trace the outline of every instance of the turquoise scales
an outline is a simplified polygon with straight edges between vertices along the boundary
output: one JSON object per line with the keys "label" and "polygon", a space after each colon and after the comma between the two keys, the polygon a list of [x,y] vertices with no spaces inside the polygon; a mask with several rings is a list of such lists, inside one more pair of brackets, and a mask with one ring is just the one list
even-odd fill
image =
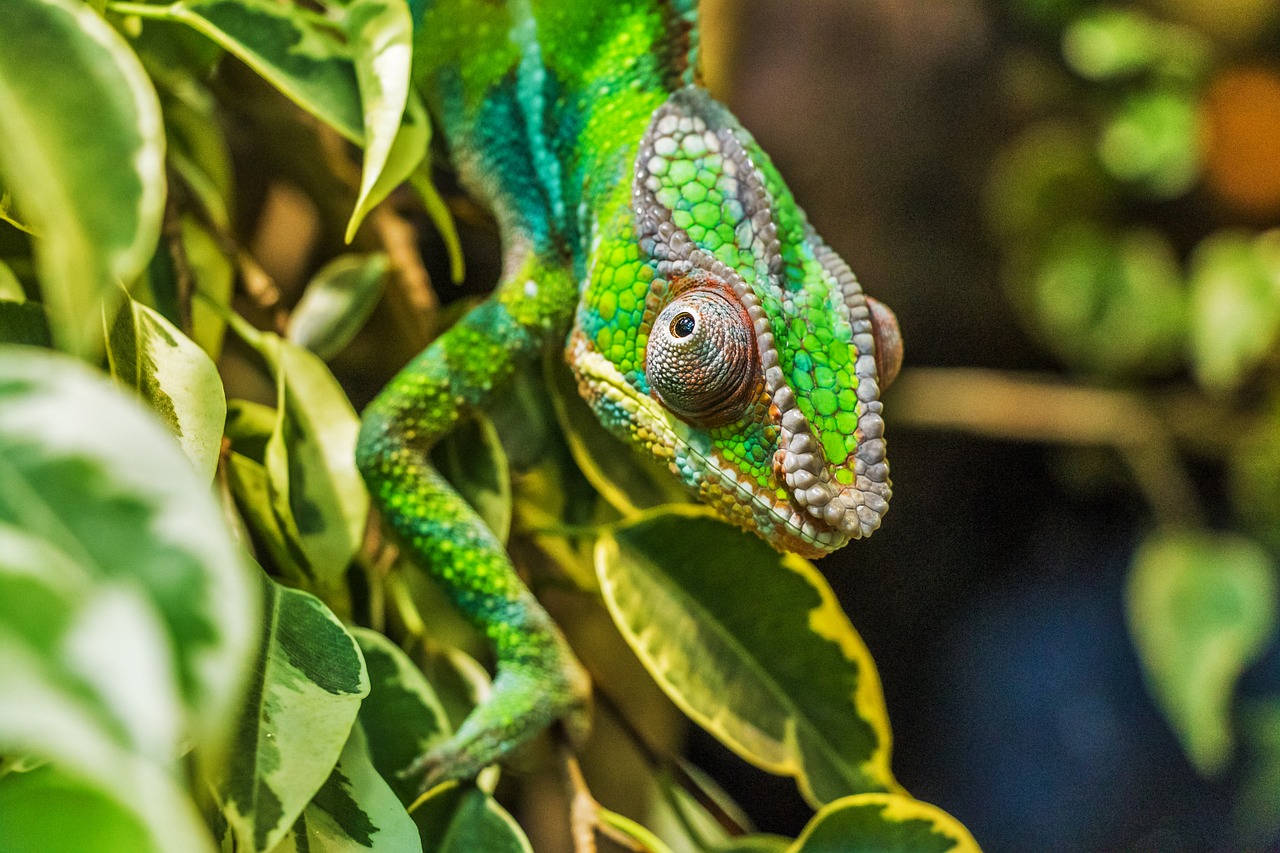
{"label": "turquoise scales", "polygon": [[422,10],[414,70],[465,187],[495,212],[504,244],[504,269],[494,294],[409,364],[365,412],[358,461],[386,521],[413,560],[433,573],[494,646],[497,663],[494,691],[452,739],[415,766],[430,781],[471,776],[558,719],[576,736],[585,728],[589,683],[556,627],[517,576],[500,543],[428,462],[428,448],[472,408],[483,407],[523,359],[534,358],[548,345],[563,346],[583,395],[606,427],[668,464],[673,474],[728,520],[755,532],[778,548],[816,557],[875,530],[890,496],[878,384],[892,378],[900,358],[896,322],[888,310],[866,298],[849,268],[814,233],[769,159],[729,113],[692,83],[697,37],[692,1],[436,0]]}

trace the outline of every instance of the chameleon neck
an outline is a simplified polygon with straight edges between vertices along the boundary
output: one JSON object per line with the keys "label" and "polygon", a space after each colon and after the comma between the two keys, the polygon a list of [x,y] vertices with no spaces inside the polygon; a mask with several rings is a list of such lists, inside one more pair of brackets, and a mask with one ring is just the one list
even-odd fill
{"label": "chameleon neck", "polygon": [[527,240],[538,254],[570,260],[578,281],[584,277],[594,228],[630,198],[619,186],[629,187],[636,148],[652,113],[674,90],[692,81],[695,0],[635,0],[603,4],[596,0],[427,0],[419,21],[415,74],[465,188],[493,210],[504,238]]}

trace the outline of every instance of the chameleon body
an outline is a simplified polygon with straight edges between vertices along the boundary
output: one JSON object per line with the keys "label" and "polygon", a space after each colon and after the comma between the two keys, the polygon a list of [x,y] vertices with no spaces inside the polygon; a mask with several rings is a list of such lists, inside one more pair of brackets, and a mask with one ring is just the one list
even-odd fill
{"label": "chameleon body", "polygon": [[494,647],[497,665],[493,691],[455,735],[412,768],[429,782],[471,776],[556,720],[577,734],[586,726],[589,683],[562,636],[516,573],[501,544],[427,460],[431,444],[500,391],[519,363],[551,346],[563,348],[580,390],[604,426],[666,464],[674,476],[729,521],[754,532],[779,549],[817,557],[877,528],[891,496],[878,389],[895,371],[900,352],[892,313],[865,297],[847,265],[816,236],[773,164],[731,114],[696,85],[696,0],[427,0],[419,13],[414,74],[465,188],[494,212],[504,245],[503,273],[495,292],[409,364],[365,411],[357,460],[386,523],[414,561],[431,572]]}

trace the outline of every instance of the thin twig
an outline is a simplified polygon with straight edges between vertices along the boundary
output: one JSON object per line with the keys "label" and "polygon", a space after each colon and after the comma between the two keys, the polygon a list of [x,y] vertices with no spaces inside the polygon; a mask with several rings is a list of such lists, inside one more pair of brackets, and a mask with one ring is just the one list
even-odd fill
{"label": "thin twig", "polygon": [[914,368],[899,376],[892,393],[894,423],[920,427],[957,430],[1000,439],[1113,447],[1121,454],[1156,516],[1165,524],[1201,524],[1204,516],[1195,487],[1181,461],[1172,435],[1149,402],[1131,392],[1074,385],[1059,381],[997,371],[974,369]]}
{"label": "thin twig", "polygon": [[273,329],[277,334],[285,335],[288,323],[288,313],[284,306],[281,292],[272,278],[248,252],[236,247],[234,254],[239,267],[246,294],[254,304],[270,317]]}
{"label": "thin twig", "polygon": [[570,808],[570,828],[575,853],[596,853],[595,832],[599,825],[598,816],[598,804],[591,794],[583,776],[579,763],[565,737],[560,742],[560,750]]}

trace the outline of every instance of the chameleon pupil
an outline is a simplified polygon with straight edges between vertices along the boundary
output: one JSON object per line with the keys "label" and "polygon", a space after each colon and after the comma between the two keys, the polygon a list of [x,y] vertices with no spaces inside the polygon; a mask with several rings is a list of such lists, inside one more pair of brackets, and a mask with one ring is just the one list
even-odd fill
{"label": "chameleon pupil", "polygon": [[696,324],[694,317],[688,313],[680,313],[672,322],[671,326],[672,334],[678,338],[687,338],[692,334],[695,328]]}

